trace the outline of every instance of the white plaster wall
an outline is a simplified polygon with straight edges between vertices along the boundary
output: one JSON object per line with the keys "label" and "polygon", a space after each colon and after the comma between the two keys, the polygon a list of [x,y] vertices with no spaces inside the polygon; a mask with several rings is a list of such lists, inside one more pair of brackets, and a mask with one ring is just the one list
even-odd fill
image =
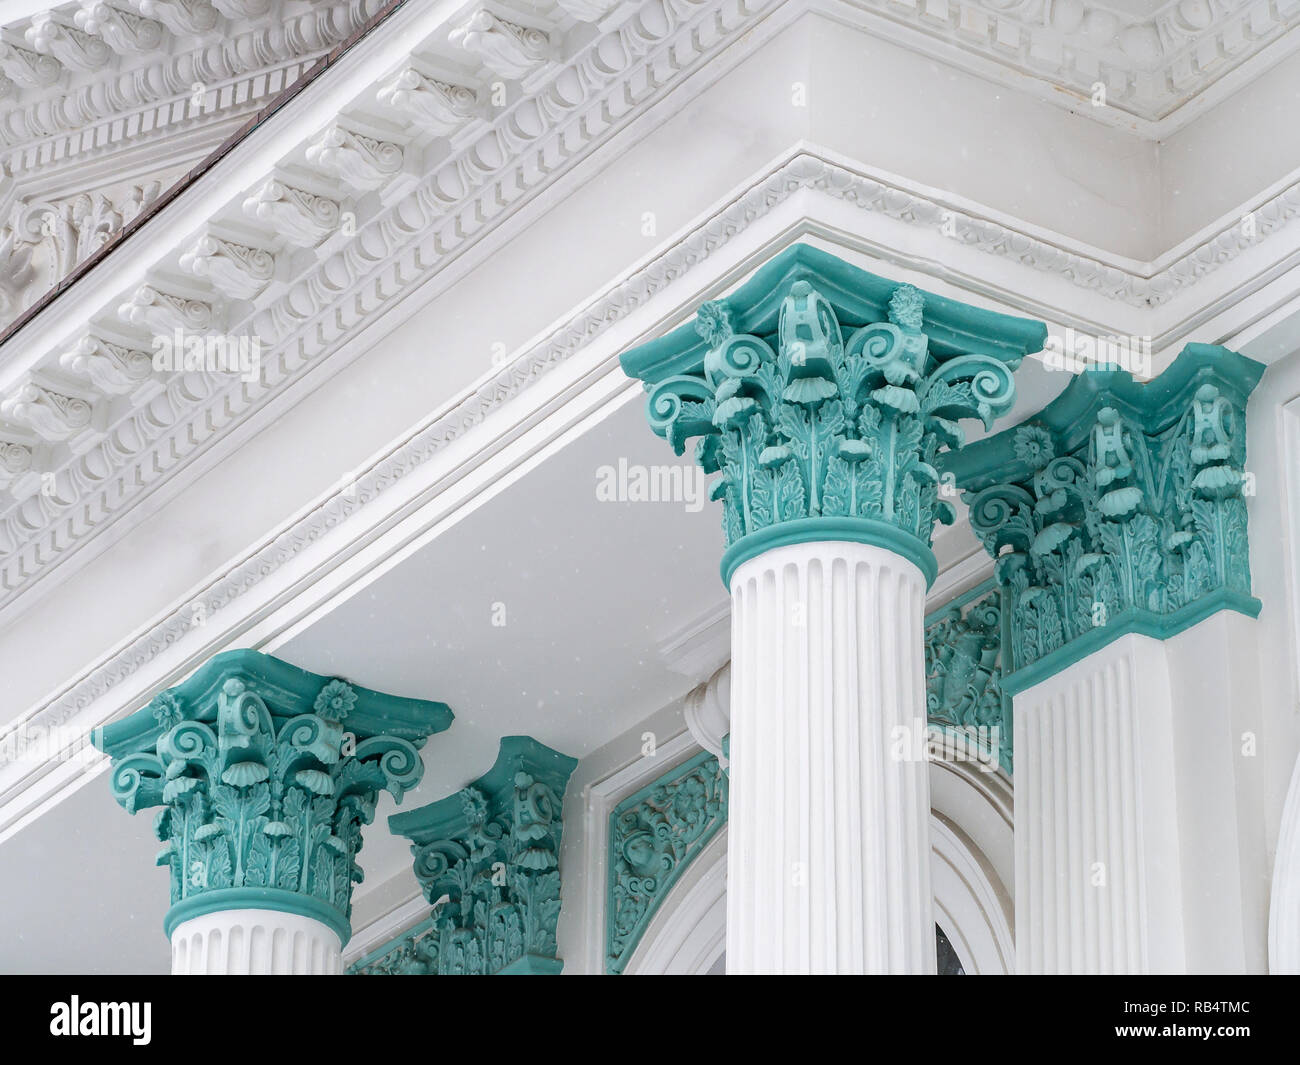
{"label": "white plaster wall", "polygon": [[[1251,789],[1243,804],[1243,818],[1253,818],[1263,835],[1264,869],[1257,869],[1258,880],[1243,881],[1243,893],[1254,902],[1252,950],[1260,950],[1259,906],[1269,896],[1283,809],[1300,745],[1300,596],[1296,580],[1300,579],[1300,355],[1300,350],[1270,365],[1253,394],[1248,409],[1248,471],[1255,473],[1256,495],[1249,501],[1252,583],[1263,605],[1252,634],[1258,654],[1258,768],[1248,773]],[[1234,699],[1234,713],[1242,713],[1242,700]]]}
{"label": "white plaster wall", "polygon": [[1172,247],[1228,213],[1236,211],[1275,183],[1300,177],[1300,127],[1294,118],[1300,101],[1300,54],[1294,54],[1245,84],[1240,89],[1159,144],[1159,186],[1154,203],[1160,215],[1159,240],[1161,252]]}

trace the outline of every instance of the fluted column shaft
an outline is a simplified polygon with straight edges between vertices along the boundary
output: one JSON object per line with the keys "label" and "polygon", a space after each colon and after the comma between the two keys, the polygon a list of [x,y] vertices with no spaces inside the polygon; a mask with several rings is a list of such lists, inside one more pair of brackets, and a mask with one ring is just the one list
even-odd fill
{"label": "fluted column shaft", "polygon": [[929,791],[925,759],[925,709],[922,629],[926,582],[917,565],[881,547],[846,542],[816,542],[777,547],[741,564],[732,576],[733,632],[728,894],[728,971],[732,973],[933,973],[935,965],[928,835]]}
{"label": "fluted column shaft", "polygon": [[300,914],[252,908],[221,910],[199,916],[178,924],[171,934],[173,975],[337,975],[342,973],[341,946],[338,934],[324,923]]}

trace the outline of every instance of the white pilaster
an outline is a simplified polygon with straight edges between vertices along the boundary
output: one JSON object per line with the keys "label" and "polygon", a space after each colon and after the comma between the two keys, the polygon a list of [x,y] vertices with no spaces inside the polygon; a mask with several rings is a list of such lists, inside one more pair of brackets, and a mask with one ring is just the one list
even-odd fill
{"label": "white pilaster", "polygon": [[727,953],[728,973],[935,972],[931,887],[922,628],[926,582],[915,564],[883,548],[842,541],[779,546],[739,565],[732,578],[733,630]]}
{"label": "white pilaster", "polygon": [[185,921],[176,926],[171,935],[173,975],[336,975],[342,972],[341,947],[338,934],[324,923],[302,915],[263,909],[229,909],[205,914]]}
{"label": "white pilaster", "polygon": [[1263,876],[1257,834],[1239,811],[1250,806],[1253,788],[1252,675],[1256,673],[1250,619],[1225,610],[1165,641],[1130,633],[1014,697],[1016,772],[1015,833],[1017,959],[1021,973],[1145,973],[1236,972],[1262,968],[1262,946],[1251,931],[1263,910],[1252,885]]}
{"label": "white pilaster", "polygon": [[1176,931],[1181,919],[1181,890],[1171,751],[1172,699],[1162,643],[1149,637],[1126,635],[1014,697],[1016,772],[1015,833],[1017,960],[1021,973],[1135,973],[1180,971],[1183,961]]}

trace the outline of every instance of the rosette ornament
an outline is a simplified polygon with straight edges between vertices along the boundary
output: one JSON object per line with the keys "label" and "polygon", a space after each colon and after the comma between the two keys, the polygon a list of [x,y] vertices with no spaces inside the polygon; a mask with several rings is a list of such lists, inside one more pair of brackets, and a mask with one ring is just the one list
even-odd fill
{"label": "rosette ornament", "polygon": [[997,561],[995,575],[1005,590],[1011,637],[1008,689],[1017,692],[1128,631],[1164,639],[1224,607],[1255,616],[1261,605],[1250,594],[1245,471],[1246,403],[1264,367],[1222,347],[1192,344],[1155,380],[1141,385],[1124,371],[1086,370],[1030,421],[971,446],[947,464],[970,507],[971,526]]}
{"label": "rosette ornament", "polygon": [[363,878],[357,857],[362,845],[361,827],[373,821],[379,791],[388,791],[397,801],[422,778],[420,750],[427,737],[450,726],[453,714],[444,704],[389,696],[309,672],[249,649],[216,655],[183,683],[156,696],[147,707],[97,733],[96,744],[112,757],[111,787],[114,797],[129,813],[160,806],[153,826],[161,845],[156,861],[171,871],[171,908],[164,923],[168,936],[180,922],[214,911],[246,908],[280,910],[315,918],[336,931],[343,945],[350,938],[351,886]]}
{"label": "rosette ornament", "polygon": [[[455,794],[421,808],[389,817],[390,830],[411,840],[416,878],[434,908],[429,926],[415,945],[397,946],[418,959],[418,973],[445,975],[485,975],[511,973],[555,974],[560,971],[555,935],[560,908],[559,858],[564,790],[577,762],[525,735],[502,738],[497,760],[489,772]],[[386,971],[382,963],[373,971]]]}
{"label": "rosette ornament", "polygon": [[624,370],[647,384],[649,425],[681,455],[690,439],[698,438],[695,456],[706,472],[719,474],[710,495],[724,503],[724,581],[741,562],[775,545],[822,540],[851,540],[885,546],[914,560],[932,581],[936,570],[930,544],[935,520],[952,523],[955,509],[941,494],[937,455],[964,442],[961,419],[977,419],[987,429],[1015,400],[1013,372],[1025,354],[1040,349],[1046,334],[1042,324],[981,311],[855,269],[825,253],[800,244],[780,255],[734,295],[702,306],[693,325],[703,349],[681,330],[623,356]]}

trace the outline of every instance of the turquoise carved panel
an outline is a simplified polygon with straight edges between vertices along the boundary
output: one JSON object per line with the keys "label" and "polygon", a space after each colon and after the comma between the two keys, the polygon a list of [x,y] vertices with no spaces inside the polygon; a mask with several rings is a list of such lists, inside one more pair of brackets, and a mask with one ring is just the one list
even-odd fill
{"label": "turquoise carved panel", "polygon": [[1261,606],[1251,595],[1246,499],[1252,481],[1246,470],[1246,405],[1264,367],[1222,347],[1191,343],[1159,378],[1142,385],[1124,371],[1090,369],[1075,377],[1060,396],[1027,421],[950,456],[946,463],[969,506],[972,528],[994,558],[1009,617],[1007,690],[1022,691],[1122,634],[1132,631],[1164,639],[1224,607],[1255,617]]}
{"label": "turquoise carved panel", "polygon": [[434,975],[549,974],[560,972],[555,935],[561,902],[560,852],[563,796],[576,761],[527,736],[503,737],[496,762],[488,773],[454,795],[412,811],[389,818],[391,831],[411,840],[416,878],[434,910],[429,920],[350,969],[361,974],[397,973]]}
{"label": "turquoise carved panel", "polygon": [[621,974],[657,909],[690,862],[704,848],[727,819],[727,779],[716,756],[703,752],[672,768],[615,807],[609,819],[608,884],[606,911],[606,972]]}
{"label": "turquoise carved panel", "polygon": [[181,921],[215,910],[250,907],[301,913],[329,924],[348,942],[352,885],[364,875],[356,860],[362,845],[361,828],[373,820],[379,791],[386,790],[397,800],[423,776],[419,749],[429,735],[448,728],[453,716],[445,704],[393,697],[310,672],[250,649],[217,654],[183,683],[159,694],[147,707],[96,732],[95,743],[112,757],[111,786],[114,797],[130,813],[158,806],[153,828],[161,844],[156,861],[171,871],[171,904],[165,923],[167,934]]}
{"label": "turquoise carved panel", "polygon": [[1012,699],[1003,688],[1003,642],[1005,618],[1002,608],[1002,590],[989,580],[928,616],[925,622],[925,653],[928,724],[956,744],[954,756],[969,757],[970,744],[974,744],[976,757],[991,767],[998,766],[1011,776],[1013,769]]}
{"label": "turquoise carved panel", "polygon": [[1039,350],[1047,334],[1043,324],[983,311],[871,275],[808,245],[797,245],[777,256],[731,297],[702,305],[694,323],[622,356],[624,370],[647,385],[649,425],[681,455],[690,439],[697,439],[695,457],[706,472],[718,474],[710,495],[723,503],[724,583],[743,560],[782,544],[839,538],[877,544],[910,558],[933,581],[937,568],[930,546],[934,521],[952,522],[955,510],[939,493],[938,455],[963,444],[962,419],[978,419],[986,428],[1014,402],[1013,372],[1025,354]]}

